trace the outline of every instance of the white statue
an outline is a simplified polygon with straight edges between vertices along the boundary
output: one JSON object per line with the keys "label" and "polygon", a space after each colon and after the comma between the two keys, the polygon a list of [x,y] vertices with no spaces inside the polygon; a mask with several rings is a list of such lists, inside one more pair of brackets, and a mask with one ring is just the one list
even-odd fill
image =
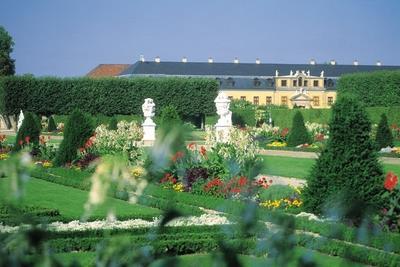
{"label": "white statue", "polygon": [[294,71],[290,70],[290,76],[293,76],[293,72]]}
{"label": "white statue", "polygon": [[22,109],[20,112],[18,121],[17,126],[17,130],[19,130],[22,124],[24,119],[24,115],[22,111]]}
{"label": "white statue", "polygon": [[275,76],[278,77],[279,75],[279,73],[277,69],[275,72]]}
{"label": "white statue", "polygon": [[222,92],[220,92],[217,97],[214,101],[216,105],[217,111],[217,113],[220,117],[217,123],[217,125],[222,126],[232,126],[232,121],[231,116],[232,118],[232,113],[229,109],[230,105],[230,101],[228,97]]}
{"label": "white statue", "polygon": [[227,142],[229,139],[229,133],[232,126],[232,113],[229,109],[231,100],[230,102],[229,98],[222,92],[220,92],[214,101],[216,105],[217,111],[217,113],[220,117],[215,127],[216,132],[217,140],[221,142]]}
{"label": "white statue", "polygon": [[155,104],[152,98],[147,98],[142,106],[142,110],[145,118],[145,120],[142,124],[143,130],[143,140],[146,146],[147,145],[151,145],[154,143],[155,139],[155,131],[156,125],[152,119],[153,116],[154,118],[155,112]]}
{"label": "white statue", "polygon": [[142,110],[145,118],[145,123],[148,122],[153,122],[152,119],[153,116],[154,118],[155,112],[155,105],[153,101],[154,100],[150,98],[146,98],[145,101],[142,106]]}
{"label": "white statue", "polygon": [[320,77],[324,77],[324,71],[321,71],[320,76]]}

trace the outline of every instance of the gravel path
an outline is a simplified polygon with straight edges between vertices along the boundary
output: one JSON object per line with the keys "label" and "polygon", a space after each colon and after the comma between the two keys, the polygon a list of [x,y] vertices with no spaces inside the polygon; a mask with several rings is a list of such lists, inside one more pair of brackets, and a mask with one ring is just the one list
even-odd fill
{"label": "gravel path", "polygon": [[[314,152],[291,151],[283,150],[259,150],[259,155],[278,156],[290,157],[299,158],[307,158],[314,159],[318,158],[318,154]],[[399,164],[400,166],[400,158],[380,157],[379,158],[383,163],[392,164]]]}

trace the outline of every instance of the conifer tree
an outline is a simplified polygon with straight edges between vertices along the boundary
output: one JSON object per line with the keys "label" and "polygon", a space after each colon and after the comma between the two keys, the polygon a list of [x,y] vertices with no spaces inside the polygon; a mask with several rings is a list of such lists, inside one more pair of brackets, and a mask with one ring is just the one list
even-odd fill
{"label": "conifer tree", "polygon": [[373,142],[370,137],[371,125],[365,109],[359,101],[354,96],[342,96],[337,100],[332,109],[332,116],[329,124],[330,134],[326,147],[321,153],[311,171],[307,180],[307,184],[303,193],[305,211],[321,214],[334,212],[341,217],[358,221],[363,217],[365,212],[375,212],[382,207],[381,205],[385,199],[381,198],[383,191],[383,172],[382,167],[378,161],[377,151],[375,151]]}
{"label": "conifer tree", "polygon": [[77,152],[79,148],[83,147],[86,142],[91,136],[94,130],[93,123],[92,119],[87,115],[83,113],[79,110],[74,110],[69,117],[65,125],[63,142],[62,140],[57,154],[55,160],[55,165],[60,166],[65,164],[71,162],[77,158]]}
{"label": "conifer tree", "polygon": [[114,116],[113,116],[110,121],[108,127],[109,130],[117,130],[118,126],[118,121],[116,117]]}
{"label": "conifer tree", "polygon": [[393,146],[393,136],[388,124],[387,116],[383,113],[381,116],[381,119],[378,125],[375,142],[378,150],[382,148],[391,147]]}
{"label": "conifer tree", "polygon": [[48,127],[47,131],[50,132],[55,132],[57,129],[56,123],[55,122],[53,116],[50,116],[48,119]]}
{"label": "conifer tree", "polygon": [[18,131],[14,148],[17,151],[21,149],[23,145],[29,144],[33,144],[33,146],[37,146],[39,142],[40,129],[38,126],[38,124],[34,114],[30,112],[26,112],[24,115],[24,119],[21,126]]}
{"label": "conifer tree", "polygon": [[312,141],[311,140],[310,136],[305,126],[303,117],[301,112],[297,111],[294,116],[293,119],[292,126],[289,133],[288,138],[288,146],[294,147],[303,144],[308,144]]}

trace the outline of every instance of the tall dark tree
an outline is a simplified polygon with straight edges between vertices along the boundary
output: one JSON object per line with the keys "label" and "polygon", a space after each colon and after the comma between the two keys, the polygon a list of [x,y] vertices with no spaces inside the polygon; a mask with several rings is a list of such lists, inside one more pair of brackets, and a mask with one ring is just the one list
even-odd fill
{"label": "tall dark tree", "polygon": [[341,96],[332,108],[332,116],[329,124],[330,134],[326,147],[321,153],[310,173],[303,193],[304,201],[304,206],[307,211],[319,214],[329,213],[358,222],[365,216],[365,212],[376,212],[385,200],[382,197],[383,189],[383,170],[378,160],[378,155],[374,148],[374,144],[370,137],[371,125],[364,107],[355,96]]}
{"label": "tall dark tree", "polygon": [[388,124],[388,120],[386,115],[384,113],[381,115],[381,119],[378,125],[375,142],[379,151],[381,148],[392,147],[393,145],[393,136]]}
{"label": "tall dark tree", "polygon": [[304,119],[301,112],[297,111],[294,116],[293,119],[292,126],[289,133],[288,140],[288,146],[294,147],[299,145],[308,143],[308,145],[311,141],[310,135],[307,130],[304,123]]}
{"label": "tall dark tree", "polygon": [[13,49],[14,43],[11,36],[9,34],[5,29],[4,27],[0,26],[0,76],[14,75],[15,71],[15,60],[11,58],[10,54],[12,53]]}
{"label": "tall dark tree", "polygon": [[26,112],[24,116],[24,119],[21,126],[18,131],[16,138],[16,142],[14,148],[14,150],[18,151],[19,150],[25,145],[32,144],[34,148],[38,145],[40,133],[41,131],[36,119],[36,115],[30,112]]}

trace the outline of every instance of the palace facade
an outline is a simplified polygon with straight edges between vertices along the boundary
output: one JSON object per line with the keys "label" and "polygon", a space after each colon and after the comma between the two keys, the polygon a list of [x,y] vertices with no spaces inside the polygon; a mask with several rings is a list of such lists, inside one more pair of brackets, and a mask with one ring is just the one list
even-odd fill
{"label": "palace facade", "polygon": [[[379,62],[375,65],[359,65],[357,61],[350,65],[339,65],[333,60],[327,64],[318,64],[312,59],[309,64],[262,64],[257,58],[256,63],[240,63],[237,59],[232,63],[214,63],[211,58],[206,62],[189,62],[184,57],[181,62],[162,62],[158,57],[153,61],[145,61],[143,58],[130,66],[125,65],[121,72],[109,76],[126,77],[200,77],[216,79],[220,86],[220,90],[224,92],[232,99],[241,99],[249,101],[256,105],[285,105],[291,108],[295,106],[305,108],[329,108],[336,99],[336,87],[338,79],[345,74],[361,72],[368,72],[382,70],[399,70],[400,66],[382,66]],[[87,75],[91,73],[100,73],[102,68],[115,65],[101,64]]]}

